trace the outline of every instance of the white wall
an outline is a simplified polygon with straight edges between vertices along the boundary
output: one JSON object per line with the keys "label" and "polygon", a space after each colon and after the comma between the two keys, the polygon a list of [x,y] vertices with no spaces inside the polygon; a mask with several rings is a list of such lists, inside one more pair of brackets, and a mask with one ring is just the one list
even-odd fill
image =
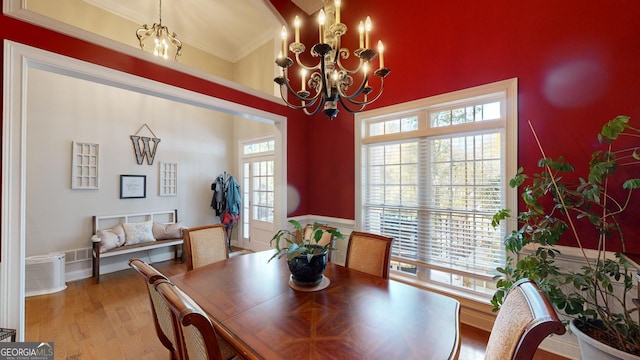
{"label": "white wall", "polygon": [[277,51],[273,49],[278,49],[281,44],[279,40],[269,41],[244,58],[235,63],[233,69],[233,76],[232,80],[238,83],[267,93],[271,93],[279,97],[280,93],[279,89],[273,80],[280,69],[275,63],[275,59],[277,55]]}
{"label": "white wall", "polygon": [[[234,167],[233,121],[230,115],[100,84],[34,69],[29,73],[28,84],[27,126],[26,249],[26,256],[90,247],[91,216],[160,210],[177,208],[186,227],[219,222],[210,206],[211,194],[210,185],[218,174]],[[96,143],[100,145],[99,190],[71,190],[71,141]],[[160,140],[153,165],[137,164],[130,135],[134,135],[146,123]],[[158,169],[160,161],[178,162],[178,197],[159,197],[158,192]],[[147,175],[147,195],[145,199],[119,199],[119,178],[121,174]],[[144,128],[139,135],[153,136]]]}

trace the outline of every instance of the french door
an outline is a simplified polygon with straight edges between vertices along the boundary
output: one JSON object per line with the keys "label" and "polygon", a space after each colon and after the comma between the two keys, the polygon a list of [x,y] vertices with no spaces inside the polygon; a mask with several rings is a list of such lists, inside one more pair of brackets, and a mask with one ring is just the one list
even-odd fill
{"label": "french door", "polygon": [[269,242],[273,236],[274,230],[275,182],[275,173],[274,169],[275,161],[273,150],[273,140],[263,140],[249,144],[243,145],[242,170],[243,183],[242,190],[242,201],[243,207],[241,220],[242,224],[242,234],[243,242],[250,250],[257,251],[265,250],[270,248]]}

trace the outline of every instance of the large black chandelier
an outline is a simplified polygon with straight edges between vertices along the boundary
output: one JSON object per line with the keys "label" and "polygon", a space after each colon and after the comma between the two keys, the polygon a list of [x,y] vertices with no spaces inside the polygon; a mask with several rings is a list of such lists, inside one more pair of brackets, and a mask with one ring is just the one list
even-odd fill
{"label": "large black chandelier", "polygon": [[[385,78],[391,71],[384,66],[383,52],[384,48],[382,42],[378,40],[378,50],[371,49],[369,39],[372,26],[370,17],[359,23],[359,48],[352,52],[360,60],[354,69],[347,69],[341,61],[349,58],[349,49],[341,47],[341,36],[347,32],[347,26],[340,22],[340,0],[324,0],[324,7],[318,15],[319,42],[311,47],[311,56],[320,58],[319,63],[313,66],[306,66],[299,58],[306,48],[300,41],[300,21],[297,15],[294,21],[295,36],[294,41],[287,47],[287,27],[282,27],[282,50],[275,62],[282,70],[282,75],[275,78],[275,82],[280,85],[281,95],[288,106],[295,109],[301,109],[308,115],[316,115],[320,110],[332,120],[338,113],[338,101],[345,110],[351,113],[361,112],[370,104],[378,99],[383,91]],[[297,66],[301,68],[301,83],[300,90],[294,90],[290,83],[288,74],[294,62],[288,55],[290,50],[294,55]],[[376,93],[369,83],[371,73],[380,79],[380,87]],[[379,57],[379,68],[372,72],[372,60]],[[287,100],[287,93],[295,98],[294,103]],[[354,83],[357,77],[358,83]]]}

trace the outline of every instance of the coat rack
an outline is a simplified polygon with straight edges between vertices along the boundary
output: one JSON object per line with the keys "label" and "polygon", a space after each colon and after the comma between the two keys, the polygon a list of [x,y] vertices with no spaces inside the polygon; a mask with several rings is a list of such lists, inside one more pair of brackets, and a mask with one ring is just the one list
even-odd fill
{"label": "coat rack", "polygon": [[214,191],[211,206],[215,210],[216,215],[220,217],[220,221],[225,227],[226,234],[227,238],[228,248],[231,249],[231,237],[234,226],[238,222],[241,205],[241,196],[240,187],[235,178],[225,171],[224,173],[219,175],[211,185],[211,189]]}

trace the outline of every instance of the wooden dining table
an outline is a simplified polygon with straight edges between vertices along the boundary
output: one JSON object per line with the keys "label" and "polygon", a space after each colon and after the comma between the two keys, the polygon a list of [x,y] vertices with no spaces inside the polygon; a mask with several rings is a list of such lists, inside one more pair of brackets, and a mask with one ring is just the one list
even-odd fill
{"label": "wooden dining table", "polygon": [[232,346],[243,359],[428,359],[440,360],[456,358],[459,350],[459,302],[455,299],[396,281],[377,277],[329,262],[324,274],[329,281],[328,287],[318,291],[295,291],[289,284],[290,273],[284,258],[267,262],[274,252],[270,250],[230,258],[171,277],[172,281],[195,301],[208,314],[218,334]]}

